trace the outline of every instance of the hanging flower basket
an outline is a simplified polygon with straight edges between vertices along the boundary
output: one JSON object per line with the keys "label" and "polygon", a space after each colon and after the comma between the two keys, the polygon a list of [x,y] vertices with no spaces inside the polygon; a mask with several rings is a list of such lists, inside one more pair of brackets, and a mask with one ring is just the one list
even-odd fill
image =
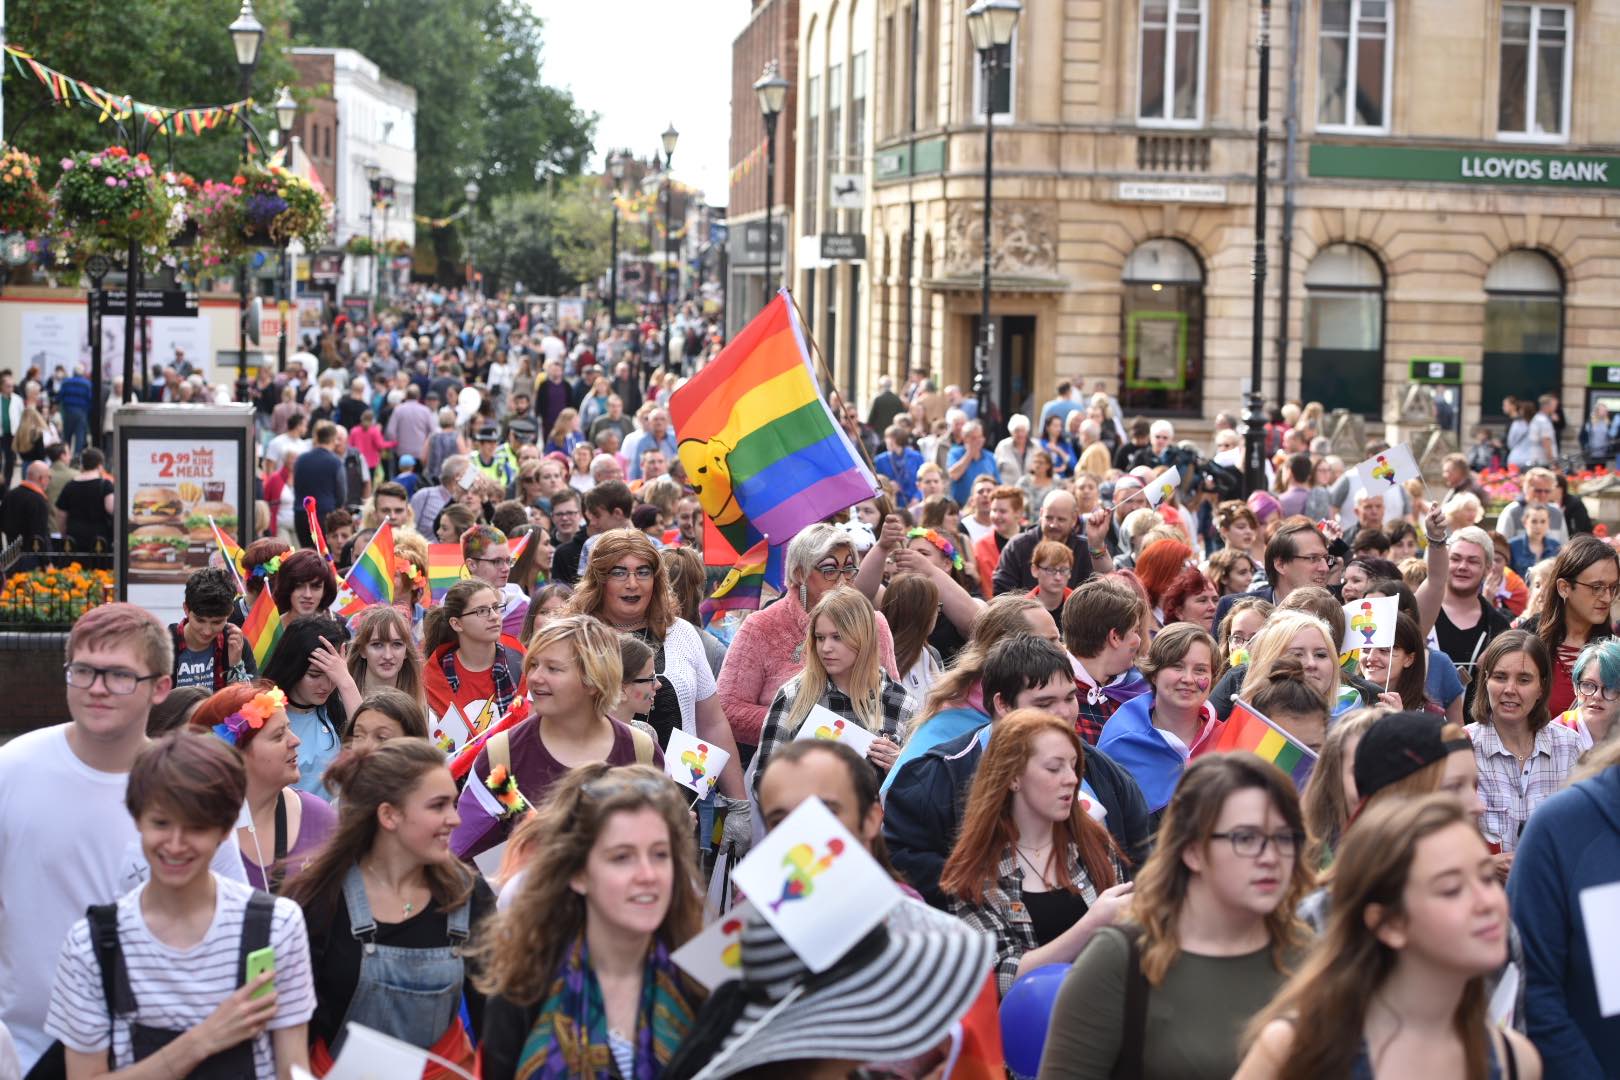
{"label": "hanging flower basket", "polygon": [[132,156],[122,147],[111,147],[98,152],[81,151],[60,161],[62,172],[53,191],[56,209],[52,227],[78,254],[122,254],[132,241],[140,248],[158,248],[166,243],[170,230],[171,199],[145,154]]}
{"label": "hanging flower basket", "polygon": [[49,195],[38,183],[38,159],[15,148],[8,148],[0,158],[0,232],[36,235],[44,232],[50,220],[51,204]]}
{"label": "hanging flower basket", "polygon": [[317,248],[325,241],[330,204],[307,180],[280,166],[256,164],[244,171],[242,222],[244,236],[250,244],[282,246],[297,238],[308,250]]}
{"label": "hanging flower basket", "polygon": [[369,238],[364,236],[356,235],[350,238],[345,245],[345,253],[356,256],[371,256],[377,253],[376,244]]}

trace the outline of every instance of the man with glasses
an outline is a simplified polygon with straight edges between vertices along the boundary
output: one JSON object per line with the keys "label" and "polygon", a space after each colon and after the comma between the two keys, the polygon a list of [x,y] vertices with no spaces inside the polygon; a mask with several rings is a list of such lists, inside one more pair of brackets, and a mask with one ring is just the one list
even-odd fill
{"label": "man with glasses", "polygon": [[582,523],[581,498],[580,493],[571,488],[565,487],[556,492],[550,499],[550,514],[552,525],[552,542],[555,549],[573,541],[580,531]]}
{"label": "man with glasses", "polygon": [[1222,598],[1217,607],[1214,625],[1219,626],[1233,604],[1243,597],[1257,597],[1279,605],[1293,590],[1311,586],[1325,588],[1336,562],[1348,551],[1342,539],[1335,540],[1331,546],[1319,528],[1307,519],[1295,518],[1283,522],[1266,546],[1264,564],[1267,584],[1258,586],[1243,594],[1230,594]]}
{"label": "man with glasses", "polygon": [[1048,493],[1042,505],[1039,522],[1008,540],[1002,549],[993,577],[993,592],[998,595],[1009,591],[1026,592],[1038,585],[1030,566],[1034,549],[1043,539],[1065,544],[1075,556],[1068,582],[1070,588],[1076,587],[1092,574],[1092,559],[1086,534],[1077,530],[1079,523],[1078,505],[1073,495],[1061,488]]}
{"label": "man with glasses", "polygon": [[[59,948],[68,931],[89,905],[113,902],[151,876],[133,820],[123,805],[127,775],[147,741],[146,726],[151,707],[165,700],[172,686],[173,648],[169,633],[154,615],[130,603],[110,603],[92,609],[77,620],[70,634],[64,671],[70,722],[30,732],[0,747],[0,1019],[15,1038],[25,1074],[51,1045],[43,1030]],[[210,860],[213,872],[237,881],[246,880],[234,829]]]}
{"label": "man with glasses", "polygon": [[1523,486],[1523,494],[1503,510],[1498,519],[1496,531],[1505,537],[1510,543],[1525,532],[1523,517],[1526,509],[1531,506],[1546,508],[1549,520],[1548,535],[1562,545],[1568,543],[1569,533],[1565,516],[1559,504],[1559,489],[1556,475],[1549,469],[1538,467],[1526,471]]}

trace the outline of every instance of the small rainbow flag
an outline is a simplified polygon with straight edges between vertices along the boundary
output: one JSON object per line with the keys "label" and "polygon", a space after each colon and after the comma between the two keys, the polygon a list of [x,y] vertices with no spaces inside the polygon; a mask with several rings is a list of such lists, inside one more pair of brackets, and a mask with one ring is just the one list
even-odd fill
{"label": "small rainbow flag", "polygon": [[439,603],[449,588],[464,577],[468,576],[460,543],[429,544],[428,573],[432,602]]}
{"label": "small rainbow flag", "polygon": [[732,610],[758,610],[770,555],[769,538],[762,540],[742,555],[715,589],[709,598],[700,604],[700,619],[706,625],[717,613]]}
{"label": "small rainbow flag", "polygon": [[275,605],[271,589],[265,588],[260,591],[245,620],[242,628],[244,636],[251,649],[257,670],[262,672],[282,636],[282,618]]}
{"label": "small rainbow flag", "polygon": [[1297,788],[1302,791],[1318,756],[1240,698],[1234,698],[1233,708],[1210,752],[1250,752],[1277,766],[1292,777]]}
{"label": "small rainbow flag", "polygon": [[529,532],[509,541],[509,555],[511,563],[515,566],[527,547],[533,536],[532,528]]}
{"label": "small rainbow flag", "polygon": [[375,533],[365,550],[352,566],[339,591],[337,612],[347,618],[373,604],[392,604],[397,573],[394,542],[390,523],[385,522]]}
{"label": "small rainbow flag", "polygon": [[245,582],[246,575],[244,549],[237,545],[219,526],[210,514],[207,520],[226,566],[231,572],[239,596],[245,594]]}
{"label": "small rainbow flag", "polygon": [[334,561],[322,529],[318,514],[316,499],[312,496],[304,496],[303,503],[307,516],[309,529],[316,551],[329,563]]}

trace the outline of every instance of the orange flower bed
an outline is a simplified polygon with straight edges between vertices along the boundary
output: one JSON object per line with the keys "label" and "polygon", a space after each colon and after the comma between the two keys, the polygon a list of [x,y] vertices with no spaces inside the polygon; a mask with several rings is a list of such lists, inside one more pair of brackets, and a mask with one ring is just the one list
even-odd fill
{"label": "orange flower bed", "polygon": [[62,567],[52,566],[11,574],[0,589],[0,622],[39,625],[69,625],[86,611],[112,599],[115,591],[113,572],[102,569],[88,569],[75,562]]}

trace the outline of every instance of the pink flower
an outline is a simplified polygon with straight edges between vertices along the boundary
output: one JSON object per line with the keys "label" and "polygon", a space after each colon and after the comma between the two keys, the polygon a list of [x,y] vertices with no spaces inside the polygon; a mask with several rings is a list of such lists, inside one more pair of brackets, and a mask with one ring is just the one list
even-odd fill
{"label": "pink flower", "polygon": [[99,168],[102,164],[102,158],[98,155],[90,157],[88,164],[93,168]]}
{"label": "pink flower", "polygon": [[70,171],[75,167],[75,163],[73,159],[69,157],[65,157],[59,162],[60,166],[63,171]]}
{"label": "pink flower", "polygon": [[110,176],[105,178],[105,185],[109,187],[117,187],[119,182],[116,177]]}

